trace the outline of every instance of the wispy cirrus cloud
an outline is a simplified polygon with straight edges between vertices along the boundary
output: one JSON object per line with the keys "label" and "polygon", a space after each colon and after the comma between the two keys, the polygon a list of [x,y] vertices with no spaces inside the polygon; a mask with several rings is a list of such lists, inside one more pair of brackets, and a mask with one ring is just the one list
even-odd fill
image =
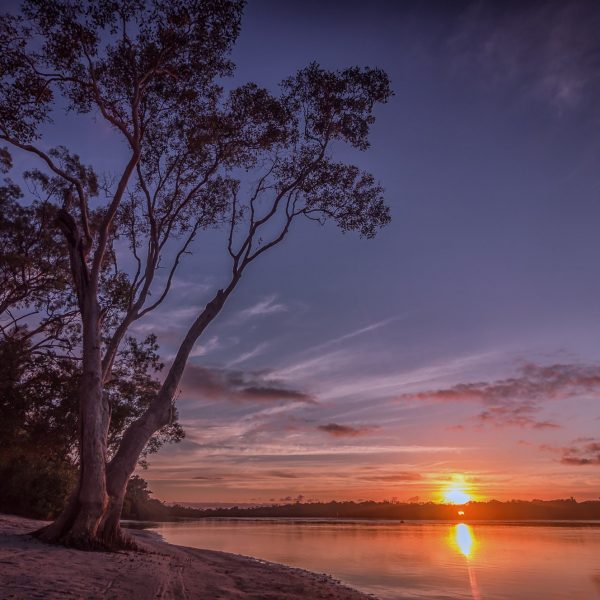
{"label": "wispy cirrus cloud", "polygon": [[399,395],[399,400],[420,400],[461,401],[477,400],[492,405],[502,401],[521,400],[536,400],[566,398],[577,396],[583,393],[600,391],[600,365],[589,366],[572,364],[557,364],[546,366],[541,366],[531,363],[526,363],[518,369],[518,376],[489,382],[462,383],[448,388]]}
{"label": "wispy cirrus cloud", "polygon": [[261,317],[277,313],[286,312],[289,308],[283,303],[277,301],[277,295],[270,295],[260,300],[254,304],[246,308],[241,310],[235,314],[232,320],[237,323],[243,322],[256,317]]}
{"label": "wispy cirrus cloud", "polygon": [[204,343],[200,344],[196,344],[193,348],[190,354],[191,358],[204,356],[212,351],[217,349],[221,347],[221,342],[219,336],[212,336]]}
{"label": "wispy cirrus cloud", "polygon": [[232,359],[226,364],[226,368],[230,369],[231,368],[248,360],[257,356],[262,355],[269,346],[269,343],[265,342],[262,342],[252,349],[237,356]]}
{"label": "wispy cirrus cloud", "polygon": [[363,335],[365,334],[382,328],[389,324],[402,318],[402,316],[395,316],[390,318],[372,323],[349,332],[332,339],[326,341],[310,348],[311,353],[324,348],[338,344]]}
{"label": "wispy cirrus cloud", "polygon": [[[430,385],[437,380],[445,380],[469,369],[486,362],[496,354],[492,352],[486,352],[450,359],[440,363],[405,371],[376,375],[368,373],[347,373],[321,394],[321,398],[330,399],[347,396],[359,396],[370,397],[374,395],[391,397],[406,389],[421,389],[426,385]],[[339,353],[333,357],[337,362],[354,359],[355,361],[364,359],[364,356],[356,356],[350,352],[339,351]],[[326,358],[333,362],[332,357],[328,356]]]}
{"label": "wispy cirrus cloud", "polygon": [[417,472],[407,471],[399,471],[397,472],[384,472],[365,475],[358,475],[357,478],[366,481],[383,482],[400,482],[423,481],[423,475]]}
{"label": "wispy cirrus cloud", "polygon": [[329,379],[339,370],[346,371],[349,366],[357,362],[363,362],[365,353],[364,346],[360,344],[345,345],[336,349],[335,346],[380,329],[393,322],[404,317],[400,315],[374,322],[304,349],[295,356],[290,358],[288,364],[275,369],[269,375],[275,378],[294,380],[300,380],[324,375]]}
{"label": "wispy cirrus cloud", "polygon": [[294,361],[287,365],[273,370],[268,373],[268,377],[277,380],[281,380],[300,381],[305,379],[318,377],[324,374],[329,374],[335,370],[348,364],[354,359],[355,353],[347,349],[341,349],[310,356],[311,357]]}
{"label": "wispy cirrus cloud", "polygon": [[288,471],[272,470],[267,472],[267,475],[271,477],[277,478],[290,479],[295,479],[300,478],[304,475],[292,471]]}
{"label": "wispy cirrus cloud", "polygon": [[344,445],[337,447],[325,447],[312,445],[288,444],[241,445],[237,444],[205,446],[205,448],[214,451],[206,456],[234,457],[241,461],[245,458],[255,462],[262,457],[266,459],[277,457],[284,458],[317,457],[323,458],[333,456],[347,457],[351,455],[365,456],[370,455],[398,454],[402,453],[411,454],[436,454],[459,453],[464,451],[465,447],[447,446],[403,445],[377,446],[370,445],[366,446]]}
{"label": "wispy cirrus cloud", "polygon": [[567,2],[556,0],[541,2],[502,3],[491,0],[472,2],[459,21],[458,33],[449,41],[449,47],[459,64],[468,68],[476,64],[483,68],[493,80],[511,80],[522,87],[524,91],[545,98],[560,109],[578,106],[586,96],[592,99],[600,81],[600,39],[597,32],[600,25],[600,12],[596,0],[582,0]]}
{"label": "wispy cirrus cloud", "polygon": [[516,405],[505,405],[493,406],[477,415],[474,420],[483,426],[488,425],[496,427],[512,426],[539,430],[560,428],[560,425],[550,420],[540,420],[536,416],[542,408],[532,403],[524,403]]}
{"label": "wispy cirrus cloud", "polygon": [[526,440],[518,440],[520,445],[536,448],[542,452],[561,456],[557,460],[564,465],[575,466],[600,465],[600,440],[592,437],[579,437],[566,445],[540,444],[536,444]]}

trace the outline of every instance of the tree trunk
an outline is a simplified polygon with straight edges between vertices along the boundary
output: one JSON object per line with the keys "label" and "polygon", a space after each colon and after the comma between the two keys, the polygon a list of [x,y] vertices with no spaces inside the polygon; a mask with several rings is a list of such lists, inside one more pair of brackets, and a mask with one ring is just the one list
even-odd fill
{"label": "tree trunk", "polygon": [[108,508],[102,520],[100,536],[107,544],[126,548],[135,547],[134,543],[121,531],[119,521],[128,480],[134,471],[142,451],[154,433],[172,421],[173,413],[172,401],[184,370],[190,352],[196,340],[220,311],[238,279],[224,292],[220,290],[208,304],[190,328],[160,390],[144,414],[125,431],[117,452],[107,467],[107,489],[110,499]]}
{"label": "tree trunk", "polygon": [[101,362],[98,305],[96,300],[86,302],[83,314],[83,373],[80,394],[80,468],[79,483],[70,498],[65,509],[54,523],[36,532],[39,537],[46,541],[89,550],[106,550],[133,549],[137,546],[120,528],[120,517],[128,480],[135,469],[141,453],[153,434],[172,420],[173,414],[172,402],[190,353],[196,340],[220,311],[240,276],[233,279],[226,291],[219,290],[190,328],[160,390],[144,414],[129,426],[113,459],[106,465],[107,434],[111,413],[102,393],[102,366]]}
{"label": "tree trunk", "polygon": [[102,379],[99,306],[94,293],[88,293],[84,299],[84,308],[82,316],[83,332],[82,374],[79,392],[80,419],[80,470],[78,483],[69,500],[65,509],[54,523],[38,532],[39,537],[45,541],[62,543],[66,545],[83,549],[98,549],[107,547],[99,534],[99,527],[109,505],[106,487],[106,466],[107,436],[110,414],[108,403],[103,394]]}
{"label": "tree trunk", "polygon": [[107,487],[109,494],[109,502],[101,521],[98,533],[98,537],[106,548],[113,549],[125,549],[134,550],[139,548],[132,538],[123,532],[120,525],[120,521],[127,484],[127,480],[123,486],[111,485],[107,480]]}

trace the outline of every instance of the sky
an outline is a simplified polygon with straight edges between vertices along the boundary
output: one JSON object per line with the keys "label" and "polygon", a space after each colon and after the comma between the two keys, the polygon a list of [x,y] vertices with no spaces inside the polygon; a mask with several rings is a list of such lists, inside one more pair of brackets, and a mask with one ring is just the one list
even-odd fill
{"label": "sky", "polygon": [[[372,172],[385,188],[393,220],[373,241],[307,222],[293,230],[286,242],[252,267],[217,320],[195,346],[176,401],[187,438],[152,457],[144,476],[156,497],[167,501],[257,503],[302,500],[385,499],[439,501],[444,488],[458,484],[478,499],[557,498],[597,499],[600,494],[600,111],[600,7],[594,2],[494,2],[249,0],[233,59],[237,66],[234,83],[253,81],[269,88],[313,60],[332,70],[354,65],[382,67],[389,73],[396,96],[377,110],[369,151],[359,154],[340,149],[339,155]],[[227,260],[223,234],[208,232],[180,270],[169,302],[135,326],[137,335],[156,332],[167,364],[195,313],[227,277]],[[108,134],[99,142],[92,127],[65,133],[65,140],[110,169],[115,156]]]}

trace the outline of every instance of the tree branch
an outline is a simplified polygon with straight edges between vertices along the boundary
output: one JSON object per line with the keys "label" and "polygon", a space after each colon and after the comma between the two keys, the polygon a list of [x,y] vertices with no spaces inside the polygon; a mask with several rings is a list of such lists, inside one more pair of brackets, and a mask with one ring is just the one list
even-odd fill
{"label": "tree branch", "polygon": [[36,155],[42,159],[54,173],[76,188],[78,196],[83,229],[86,240],[84,249],[86,256],[91,247],[92,239],[89,223],[89,215],[87,199],[83,184],[79,179],[69,174],[58,166],[50,157],[49,155],[38,148],[30,144],[24,144],[3,132],[0,138],[6,141],[17,148]]}

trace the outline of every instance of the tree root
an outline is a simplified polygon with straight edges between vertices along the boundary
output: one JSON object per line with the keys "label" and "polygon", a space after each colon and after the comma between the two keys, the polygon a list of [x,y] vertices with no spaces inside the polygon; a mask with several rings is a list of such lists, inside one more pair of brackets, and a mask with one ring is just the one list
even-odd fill
{"label": "tree root", "polygon": [[134,538],[124,533],[119,528],[119,531],[109,536],[92,535],[86,532],[78,534],[71,532],[67,532],[62,534],[58,534],[48,531],[49,525],[28,534],[39,540],[52,545],[61,545],[66,547],[84,551],[109,552],[125,552],[129,551],[140,552],[145,551],[137,543]]}

